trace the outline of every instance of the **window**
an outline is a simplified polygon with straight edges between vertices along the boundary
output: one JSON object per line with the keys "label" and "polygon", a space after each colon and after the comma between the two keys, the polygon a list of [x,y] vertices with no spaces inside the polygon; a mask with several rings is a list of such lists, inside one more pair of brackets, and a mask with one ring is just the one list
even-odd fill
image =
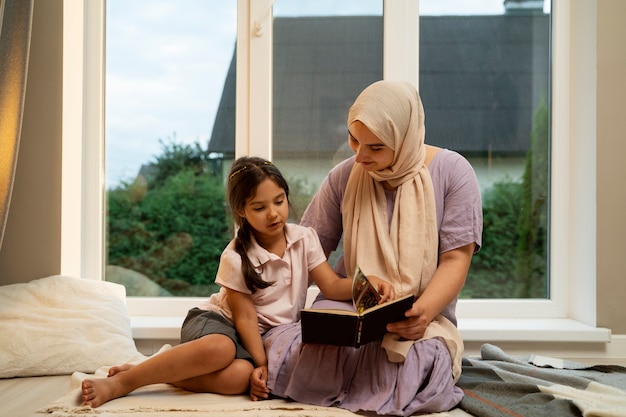
{"label": "window", "polygon": [[[419,87],[426,108],[427,143],[456,151],[469,158],[477,173],[485,203],[485,233],[483,249],[475,258],[461,298],[548,298],[548,262],[547,245],[549,194],[549,77],[550,13],[544,11],[543,2],[466,2],[462,3],[421,1],[419,25]],[[296,220],[330,168],[353,152],[347,146],[345,121],[348,107],[364,87],[383,77],[383,26],[382,3],[360,4],[358,10],[348,10],[345,15],[336,15],[319,6],[312,11],[309,3],[279,0],[274,5],[273,58],[273,101],[272,156],[288,177],[294,189]],[[418,34],[390,29],[387,35],[399,32],[398,39],[416,39]],[[388,41],[386,61],[391,61],[399,43]],[[390,27],[399,25],[390,7],[386,21]],[[406,57],[400,52],[398,62]]]}
{"label": "window", "polygon": [[233,57],[236,37],[236,4],[234,0],[214,3],[198,0],[171,1],[167,0],[132,1],[108,0],[106,4],[106,109],[105,113],[106,151],[106,280],[124,284],[128,296],[208,296],[219,289],[214,280],[222,250],[233,236],[225,207],[223,154],[209,151],[209,142],[213,136],[234,150],[234,131],[222,127],[233,126],[234,112],[235,61]]}
{"label": "window", "polygon": [[[176,8],[169,2],[133,3],[111,0],[107,3],[106,88],[107,257],[105,279],[125,284],[129,296],[207,296],[218,289],[214,281],[221,251],[233,234],[224,205],[224,172],[235,157],[235,2],[224,2],[219,9],[191,0]],[[458,151],[472,162],[481,185],[485,206],[485,232],[483,250],[475,257],[461,298],[548,298],[548,270],[547,255],[549,155],[549,12],[545,14],[540,2],[528,2],[533,8],[519,8],[520,3],[485,3],[493,8],[423,1],[419,25],[419,87],[427,112],[429,144]],[[347,145],[345,120],[349,106],[362,89],[383,77],[383,2],[378,1],[332,4],[287,0],[277,0],[272,9],[271,64],[271,157],[281,168],[291,184],[292,221],[297,221],[331,166],[353,154]],[[269,26],[269,9],[258,15],[259,33],[252,36],[262,38],[263,25]],[[389,26],[396,25],[393,13],[387,20]],[[412,40],[418,36],[417,32],[405,34]],[[396,50],[396,44],[389,42],[388,50]]]}
{"label": "window", "polygon": [[428,0],[420,2],[419,86],[426,113],[426,143],[458,151],[469,160],[476,172],[482,193],[484,222],[483,247],[473,260],[461,298],[470,299],[484,298],[549,299],[549,281],[548,243],[550,190],[550,89],[550,4],[542,1],[503,1],[483,2],[479,13],[474,12],[472,2],[444,4]]}
{"label": "window", "polygon": [[[383,78],[383,0],[375,0],[329,4],[315,1],[277,0],[274,4],[272,78],[273,87],[272,126],[272,156],[290,184],[293,221],[298,222],[316,190],[328,172],[334,165],[352,154],[347,142],[346,125],[347,111],[354,98],[369,84]],[[329,260],[333,266],[339,253],[333,252]]]}
{"label": "window", "polygon": [[[594,102],[595,85],[585,77],[587,71],[593,71],[593,43],[570,49],[570,35],[595,37],[593,13],[586,13],[584,2],[557,1],[552,9],[554,14],[552,62],[554,71],[551,79],[553,99],[551,158],[552,162],[551,213],[557,213],[550,226],[550,297],[542,300],[463,300],[459,303],[458,314],[460,318],[500,317],[539,318],[572,318],[595,326],[595,279],[595,253],[583,249],[594,240],[596,226],[581,220],[595,213],[593,178],[577,171],[586,152],[594,152],[594,129],[573,129],[574,122],[570,114]],[[238,25],[244,32],[239,34],[238,42],[245,42],[247,56],[238,45],[239,75],[237,97],[238,110],[236,154],[253,153],[270,156],[271,134],[268,111],[271,95],[266,86],[271,78],[268,37],[251,37],[245,30],[254,26],[250,22],[262,23],[269,3],[239,0]],[[100,218],[102,202],[93,190],[102,190],[103,179],[87,170],[80,190],[64,186],[64,218],[72,212],[71,202],[78,202],[80,223],[70,221],[63,226],[62,273],[77,272],[84,276],[102,277],[102,260],[89,258],[100,251],[94,237],[102,234],[102,221],[91,221]],[[417,16],[406,12],[414,9],[415,1],[385,2],[384,20],[403,15],[405,24],[384,25],[384,73],[386,78],[398,78],[413,73],[414,64],[406,50],[418,50],[417,45],[388,45],[388,39],[407,39],[406,33],[418,27]],[[64,102],[64,113],[72,109],[85,112],[85,126],[64,136],[64,141],[77,147],[83,160],[101,160],[103,151],[83,140],[83,132],[98,131],[102,98],[101,92],[85,89],[83,97],[67,91],[68,100]],[[84,40],[97,46],[89,52],[97,54],[102,41],[102,25],[98,25],[104,10],[101,4],[91,1],[85,10],[76,5],[67,8],[68,36],[85,31]],[[98,76],[102,62],[74,49],[69,50],[67,72],[78,66],[85,78],[83,85],[94,80],[102,84]],[[82,168],[66,167],[64,162],[64,185],[72,183],[72,169],[82,173]],[[144,314],[153,314],[157,310],[149,299],[143,303]],[[164,301],[159,301],[158,314],[167,314]],[[100,169],[98,164],[78,164],[91,169]],[[577,94],[571,94],[570,85],[577,85]],[[255,132],[254,142],[250,141],[247,132]],[[71,152],[66,159],[77,158]],[[92,24],[82,25],[85,19]],[[129,307],[135,300],[129,299]],[[184,302],[194,305],[193,300]],[[248,10],[251,17],[247,22]]]}

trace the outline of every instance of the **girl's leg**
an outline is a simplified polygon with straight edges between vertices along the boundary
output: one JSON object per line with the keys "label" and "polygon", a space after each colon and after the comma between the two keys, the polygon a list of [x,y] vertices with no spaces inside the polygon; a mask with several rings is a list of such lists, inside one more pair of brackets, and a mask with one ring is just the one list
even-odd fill
{"label": "girl's leg", "polygon": [[208,374],[201,375],[172,383],[175,386],[193,392],[209,392],[229,395],[240,394],[249,390],[249,384],[250,376],[254,368],[252,364],[248,361],[243,359],[235,359],[229,366],[221,370]]}
{"label": "girl's leg", "polygon": [[[209,392],[228,395],[238,394],[248,390],[249,386],[249,377],[254,368],[249,361],[241,359],[235,359],[227,368],[205,375],[190,378],[180,381],[171,382],[172,385],[193,392]],[[109,369],[108,376],[110,377],[118,373],[125,372],[135,366],[131,364],[123,364],[125,365],[114,366]]]}
{"label": "girl's leg", "polygon": [[228,367],[233,361],[235,357],[235,346],[231,339],[221,334],[212,334],[189,342],[178,345],[169,350],[153,356],[137,365],[116,373],[108,378],[90,379],[84,380],[82,384],[83,405],[97,407],[105,402],[125,395],[140,387],[157,383],[172,383],[220,371]]}

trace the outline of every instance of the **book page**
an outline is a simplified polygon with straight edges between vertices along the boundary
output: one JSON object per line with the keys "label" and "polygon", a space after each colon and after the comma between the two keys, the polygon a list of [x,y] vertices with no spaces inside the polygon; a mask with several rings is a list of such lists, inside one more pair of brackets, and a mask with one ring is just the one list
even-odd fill
{"label": "book page", "polygon": [[306,312],[307,315],[312,313],[316,314],[339,315],[348,315],[358,317],[360,313],[350,310],[339,309],[327,308],[306,308],[301,310],[301,312]]}
{"label": "book page", "polygon": [[363,318],[361,330],[357,340],[357,344],[363,344],[380,339],[387,333],[386,326],[388,323],[400,321],[406,319],[405,312],[411,308],[414,301],[414,296],[410,293],[409,295],[375,306],[367,310],[363,314]]}
{"label": "book page", "polygon": [[375,288],[357,265],[355,271],[352,290],[353,302],[355,309],[360,313],[368,309],[377,305],[382,298]]}

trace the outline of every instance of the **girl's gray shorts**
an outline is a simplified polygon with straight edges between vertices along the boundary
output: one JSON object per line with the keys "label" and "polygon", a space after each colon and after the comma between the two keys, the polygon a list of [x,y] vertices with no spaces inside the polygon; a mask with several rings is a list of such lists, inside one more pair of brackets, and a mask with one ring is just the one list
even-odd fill
{"label": "girl's gray shorts", "polygon": [[249,352],[244,348],[234,326],[225,318],[221,314],[211,311],[204,310],[194,307],[188,311],[187,316],[184,321],[181,330],[181,341],[182,343],[198,339],[206,335],[213,334],[221,334],[230,338],[236,346],[236,358],[248,360],[255,367],[253,359]]}

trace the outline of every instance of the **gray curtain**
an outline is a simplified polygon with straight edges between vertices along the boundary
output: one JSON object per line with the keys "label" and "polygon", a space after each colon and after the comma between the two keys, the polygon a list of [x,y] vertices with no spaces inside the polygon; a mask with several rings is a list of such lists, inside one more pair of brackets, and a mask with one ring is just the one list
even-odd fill
{"label": "gray curtain", "polygon": [[1,247],[8,214],[19,147],[26,86],[31,33],[33,4],[34,0],[0,0],[0,247]]}

